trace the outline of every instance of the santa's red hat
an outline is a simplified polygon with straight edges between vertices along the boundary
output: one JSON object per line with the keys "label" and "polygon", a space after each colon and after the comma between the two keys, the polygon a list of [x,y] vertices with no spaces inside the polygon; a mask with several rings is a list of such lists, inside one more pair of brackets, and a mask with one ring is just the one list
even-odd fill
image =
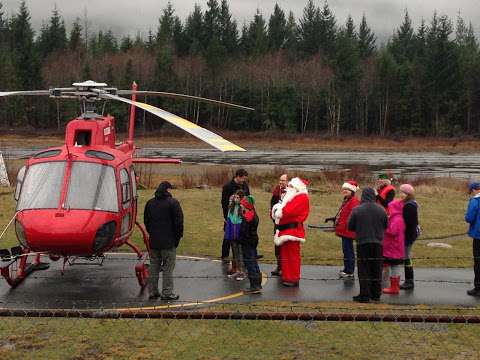
{"label": "santa's red hat", "polygon": [[306,191],[309,183],[307,180],[299,178],[300,177],[296,177],[292,179],[291,179],[288,185],[294,188],[298,191]]}
{"label": "santa's red hat", "polygon": [[342,185],[342,189],[344,189],[352,191],[354,193],[359,190],[359,187],[357,182],[353,180],[348,180]]}

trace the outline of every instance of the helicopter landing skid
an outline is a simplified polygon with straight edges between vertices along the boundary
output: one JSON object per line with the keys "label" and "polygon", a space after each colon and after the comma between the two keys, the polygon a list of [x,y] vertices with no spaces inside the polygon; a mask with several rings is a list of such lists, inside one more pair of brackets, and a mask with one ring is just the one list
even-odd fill
{"label": "helicopter landing skid", "polygon": [[25,278],[33,272],[39,270],[44,270],[48,269],[50,265],[48,263],[44,263],[40,261],[40,254],[35,254],[33,262],[29,263],[27,261],[29,254],[25,253],[20,256],[13,259],[9,263],[9,264],[3,267],[0,267],[0,272],[7,282],[12,288],[16,287],[25,280]]}

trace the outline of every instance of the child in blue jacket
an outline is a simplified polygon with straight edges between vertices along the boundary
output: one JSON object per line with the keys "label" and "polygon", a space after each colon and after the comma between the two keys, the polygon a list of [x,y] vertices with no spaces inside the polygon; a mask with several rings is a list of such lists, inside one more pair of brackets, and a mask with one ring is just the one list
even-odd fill
{"label": "child in blue jacket", "polygon": [[472,196],[469,202],[467,211],[465,215],[465,220],[469,225],[469,230],[468,234],[473,240],[474,273],[475,274],[474,283],[474,288],[467,291],[467,294],[471,296],[480,296],[480,182],[472,182],[469,187],[469,191]]}

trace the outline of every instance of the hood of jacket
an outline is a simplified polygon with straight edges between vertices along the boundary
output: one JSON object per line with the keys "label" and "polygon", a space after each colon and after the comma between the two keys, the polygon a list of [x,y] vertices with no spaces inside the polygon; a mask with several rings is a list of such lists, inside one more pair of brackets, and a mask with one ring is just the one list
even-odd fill
{"label": "hood of jacket", "polygon": [[172,188],[172,185],[168,182],[162,182],[157,189],[155,193],[155,197],[158,199],[163,199],[173,196],[167,191]]}
{"label": "hood of jacket", "polygon": [[365,187],[362,192],[361,201],[362,203],[371,202],[375,202],[376,200],[376,196],[375,191],[374,189],[370,187]]}

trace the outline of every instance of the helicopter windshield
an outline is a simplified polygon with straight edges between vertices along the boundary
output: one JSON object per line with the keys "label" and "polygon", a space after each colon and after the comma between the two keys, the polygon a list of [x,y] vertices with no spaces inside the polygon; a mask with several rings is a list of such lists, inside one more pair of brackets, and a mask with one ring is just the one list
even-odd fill
{"label": "helicopter windshield", "polygon": [[20,196],[17,205],[17,211],[29,209],[54,209],[58,208],[61,195],[61,191],[65,168],[65,162],[47,162],[45,163],[40,163],[30,166],[28,170],[22,186]]}
{"label": "helicopter windshield", "polygon": [[95,163],[81,162],[74,162],[72,165],[68,193],[65,205],[66,209],[80,209],[104,211],[114,212],[118,212],[118,202],[115,175],[113,167]]}

